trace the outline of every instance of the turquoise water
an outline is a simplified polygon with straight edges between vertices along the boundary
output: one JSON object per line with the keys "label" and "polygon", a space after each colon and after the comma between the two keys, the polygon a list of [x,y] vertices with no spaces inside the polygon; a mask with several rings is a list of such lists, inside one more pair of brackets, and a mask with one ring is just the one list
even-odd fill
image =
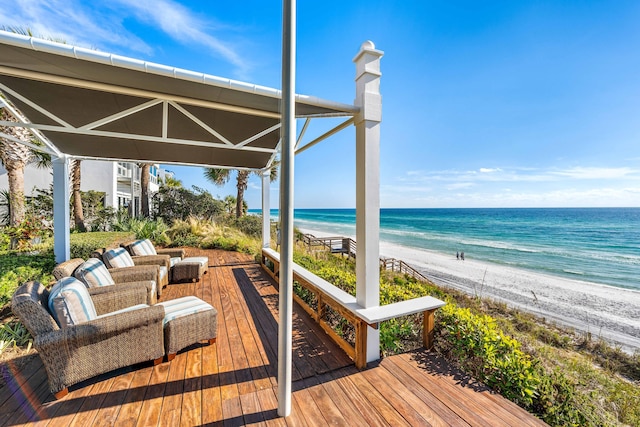
{"label": "turquoise water", "polygon": [[[510,266],[563,277],[640,290],[640,208],[532,208],[528,209],[382,209],[380,218],[381,240],[411,248],[424,249],[453,254],[457,251],[464,251],[466,259],[473,259]],[[355,236],[355,209],[296,209],[295,214],[295,226],[340,235]]]}

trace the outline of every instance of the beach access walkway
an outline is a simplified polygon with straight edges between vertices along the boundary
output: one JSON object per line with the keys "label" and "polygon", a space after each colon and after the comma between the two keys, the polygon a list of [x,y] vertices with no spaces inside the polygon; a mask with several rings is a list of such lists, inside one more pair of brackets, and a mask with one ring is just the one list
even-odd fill
{"label": "beach access walkway", "polygon": [[450,366],[444,359],[423,350],[388,357],[364,370],[355,369],[353,362],[303,310],[296,306],[293,321],[293,408],[291,417],[278,418],[276,395],[278,294],[273,281],[250,256],[233,252],[189,249],[188,256],[206,255],[210,262],[208,272],[200,282],[169,285],[164,291],[162,301],[192,294],[212,304],[219,312],[217,341],[214,345],[196,344],[178,353],[174,360],[155,366],[144,364],[115,371],[73,386],[67,396],[57,402],[50,393],[44,368],[38,356],[22,366],[14,360],[0,366],[4,380],[0,393],[0,426],[32,425],[65,426],[113,425],[134,426],[167,425],[171,426],[230,425],[322,426],[327,425],[362,426],[541,426],[545,424],[511,402],[491,392]]}

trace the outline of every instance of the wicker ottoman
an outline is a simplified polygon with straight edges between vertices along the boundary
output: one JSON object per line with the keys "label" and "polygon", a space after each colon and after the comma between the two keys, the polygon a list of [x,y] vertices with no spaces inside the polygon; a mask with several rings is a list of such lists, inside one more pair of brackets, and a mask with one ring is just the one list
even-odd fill
{"label": "wicker ottoman", "polygon": [[201,279],[203,275],[207,272],[209,262],[208,257],[187,257],[176,263],[172,268],[172,282],[179,282],[185,280],[193,280],[197,281]]}
{"label": "wicker ottoman", "polygon": [[208,340],[209,344],[215,343],[217,334],[217,310],[209,304],[196,297],[190,296],[180,298],[159,303],[157,304],[165,307],[165,315],[163,323],[164,327],[164,336],[165,352],[168,361],[173,360],[177,352],[182,349],[203,340]]}

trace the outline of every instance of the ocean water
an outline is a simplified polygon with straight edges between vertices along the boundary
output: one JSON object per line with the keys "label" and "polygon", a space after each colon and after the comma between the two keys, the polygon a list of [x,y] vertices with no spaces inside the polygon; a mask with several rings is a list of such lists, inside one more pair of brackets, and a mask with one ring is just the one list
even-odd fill
{"label": "ocean water", "polygon": [[[466,259],[474,259],[584,281],[640,290],[640,208],[532,208],[528,209],[382,209],[380,217],[380,240],[408,247],[453,254],[457,251],[464,251]],[[295,209],[295,226],[343,236],[355,236],[355,209]]]}

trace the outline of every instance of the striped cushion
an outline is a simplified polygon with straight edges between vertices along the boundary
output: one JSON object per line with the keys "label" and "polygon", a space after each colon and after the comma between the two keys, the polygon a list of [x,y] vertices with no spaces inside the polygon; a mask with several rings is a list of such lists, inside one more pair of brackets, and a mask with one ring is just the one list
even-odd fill
{"label": "striped cushion", "polygon": [[95,287],[106,286],[115,284],[114,280],[103,262],[96,258],[91,258],[75,269],[74,276],[81,281],[88,287]]}
{"label": "striped cushion", "polygon": [[165,316],[163,322],[163,326],[167,324],[168,322],[177,318],[191,314],[208,310],[213,310],[213,307],[209,304],[194,296],[188,296],[159,303],[159,304],[165,307]]}
{"label": "striped cushion", "polygon": [[48,302],[49,309],[57,323],[62,328],[85,322],[96,318],[97,314],[92,300],[85,285],[74,277],[67,277],[58,281],[51,289]]}
{"label": "striped cushion", "polygon": [[132,267],[135,265],[133,260],[128,252],[123,248],[117,248],[106,251],[103,255],[103,260],[108,268],[113,268]]}
{"label": "striped cushion", "polygon": [[153,244],[148,238],[143,240],[138,240],[133,243],[129,246],[133,255],[137,256],[158,255]]}

